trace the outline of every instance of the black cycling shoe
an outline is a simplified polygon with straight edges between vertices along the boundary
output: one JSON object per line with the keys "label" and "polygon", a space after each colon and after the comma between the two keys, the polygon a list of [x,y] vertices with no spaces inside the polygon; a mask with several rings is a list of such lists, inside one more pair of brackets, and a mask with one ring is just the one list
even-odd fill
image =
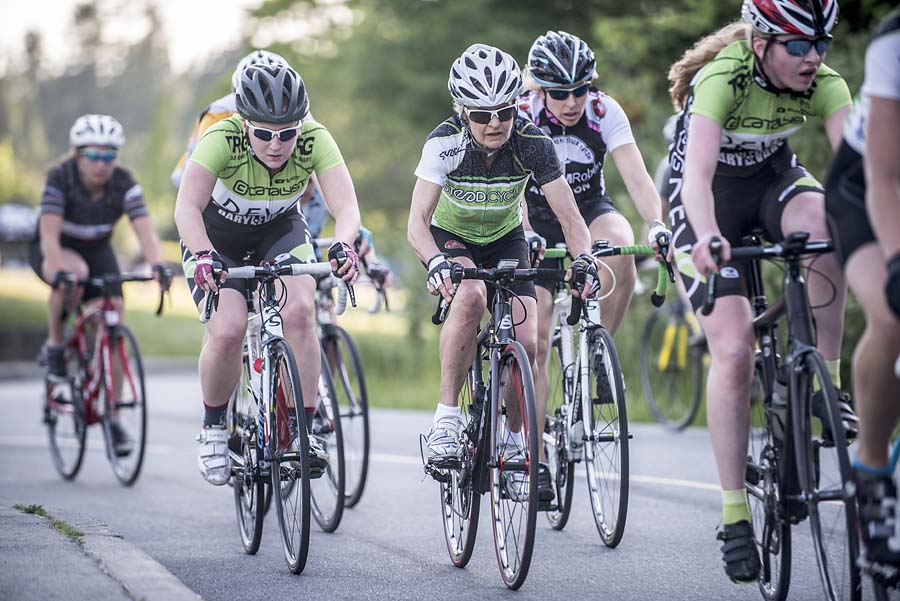
{"label": "black cycling shoe", "polygon": [[592,400],[593,404],[612,404],[614,400],[610,382],[604,365],[599,356],[594,359],[594,369],[597,375],[597,384],[596,395]]}
{"label": "black cycling shoe", "polygon": [[114,453],[118,457],[126,457],[132,452],[133,446],[133,442],[131,438],[118,421],[114,420],[110,422],[110,429],[112,436],[112,441]]}
{"label": "black cycling shoe", "polygon": [[548,511],[554,509],[553,502],[555,495],[552,476],[548,464],[544,463],[539,463],[538,468],[538,511]]}
{"label": "black cycling shoe", "polygon": [[721,548],[725,565],[725,572],[734,583],[749,583],[758,580],[760,569],[760,562],[753,534],[752,525],[745,519],[732,524],[724,525],[717,535],[717,539],[723,541]]}
{"label": "black cycling shoe", "polygon": [[[859,421],[852,407],[852,400],[849,393],[842,391],[838,391],[838,405],[840,417],[843,427],[846,440],[848,444],[858,437]],[[824,405],[824,397],[821,391],[817,391],[813,396],[812,401],[812,414],[821,420],[823,428],[822,435],[826,444],[833,444],[834,438]]]}
{"label": "black cycling shoe", "polygon": [[900,551],[892,551],[888,545],[888,539],[894,535],[896,515],[897,489],[890,476],[883,477],[862,475],[857,472],[857,496],[862,537],[866,548],[866,557],[869,561],[892,566],[900,567]]}
{"label": "black cycling shoe", "polygon": [[61,382],[67,378],[66,368],[64,354],[65,348],[61,346],[46,346],[46,353],[47,377],[50,381]]}

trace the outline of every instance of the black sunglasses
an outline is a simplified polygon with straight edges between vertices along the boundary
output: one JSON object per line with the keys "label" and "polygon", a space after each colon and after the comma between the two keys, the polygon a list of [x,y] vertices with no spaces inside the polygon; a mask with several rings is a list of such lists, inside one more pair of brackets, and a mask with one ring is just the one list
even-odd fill
{"label": "black sunglasses", "polygon": [[553,100],[562,101],[567,100],[570,94],[577,98],[584,96],[589,91],[590,87],[589,82],[575,88],[564,89],[554,88],[545,89],[547,93]]}
{"label": "black sunglasses", "polygon": [[825,38],[811,39],[799,38],[801,39],[781,40],[774,40],[774,42],[785,47],[788,54],[795,57],[805,57],[814,46],[820,56],[824,55],[827,51],[832,38]]}
{"label": "black sunglasses", "polygon": [[492,110],[467,109],[466,112],[470,120],[475,123],[484,125],[489,123],[495,115],[499,121],[504,122],[511,120],[516,114],[517,108],[515,103],[507,106]]}
{"label": "black sunglasses", "polygon": [[253,135],[260,140],[268,142],[275,136],[277,136],[281,142],[286,142],[296,137],[302,125],[302,123],[294,127],[285,128],[280,130],[272,130],[253,125],[249,122],[246,122],[248,128]]}

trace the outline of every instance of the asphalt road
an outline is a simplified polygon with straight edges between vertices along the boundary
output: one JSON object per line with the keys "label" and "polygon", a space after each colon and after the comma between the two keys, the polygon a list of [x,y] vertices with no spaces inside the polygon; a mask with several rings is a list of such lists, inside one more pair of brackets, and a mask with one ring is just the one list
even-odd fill
{"label": "asphalt road", "polygon": [[[430,414],[381,410],[372,412],[373,452],[368,485],[360,505],[346,512],[337,533],[324,534],[313,524],[309,561],[301,576],[292,576],[284,565],[274,512],[267,517],[260,552],[254,556],[244,554],[237,530],[231,488],[209,486],[197,473],[194,441],[201,410],[197,377],[183,373],[153,373],[148,381],[150,424],[148,456],[140,479],[131,490],[118,485],[102,452],[102,435],[98,427],[89,430],[89,451],[76,482],[63,482],[52,466],[40,417],[38,381],[0,381],[0,494],[15,502],[58,507],[104,521],[165,566],[194,591],[209,601],[256,598],[279,599],[482,599],[513,595],[518,599],[761,599],[755,585],[732,585],[724,574],[715,534],[720,518],[720,499],[709,439],[704,429],[674,435],[650,424],[633,427],[630,503],[624,539],[616,550],[603,546],[591,518],[584,477],[577,480],[572,516],[564,532],[554,532],[541,514],[531,571],[523,588],[515,594],[505,590],[497,570],[486,498],[474,556],[466,570],[453,567],[447,555],[439,513],[437,483],[423,479],[418,453],[418,433],[428,429]],[[822,598],[806,524],[795,527],[791,599],[816,601]],[[45,568],[40,577],[56,577]]]}

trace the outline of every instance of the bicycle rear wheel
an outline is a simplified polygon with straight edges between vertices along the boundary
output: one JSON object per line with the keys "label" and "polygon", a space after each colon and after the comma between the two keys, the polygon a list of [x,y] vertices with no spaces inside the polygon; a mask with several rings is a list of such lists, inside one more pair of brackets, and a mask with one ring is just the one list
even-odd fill
{"label": "bicycle rear wheel", "polygon": [[65,361],[69,377],[62,382],[51,382],[45,379],[44,399],[45,415],[44,420],[46,426],[51,455],[55,468],[65,480],[72,480],[77,476],[83,461],[86,439],[86,430],[84,402],[81,389],[82,377],[76,347],[70,341],[65,347]]}
{"label": "bicycle rear wheel", "polygon": [[359,502],[363,493],[367,478],[370,444],[370,437],[367,392],[361,359],[352,338],[344,329],[337,325],[330,324],[323,326],[322,346],[332,375],[340,411],[344,448],[345,476],[345,507],[353,507]]}
{"label": "bicycle rear wheel", "polygon": [[[857,562],[859,550],[857,511],[853,495],[849,493],[854,481],[844,431],[840,418],[837,395],[822,356],[812,350],[801,357],[801,369],[792,369],[790,383],[792,403],[793,430],[799,481],[806,495],[809,519],[817,563],[826,599],[855,601],[861,598],[861,577]],[[821,425],[812,423],[813,402],[820,404]]]}
{"label": "bicycle rear wheel", "polygon": [[257,401],[251,387],[248,358],[245,354],[242,366],[241,378],[232,396],[229,412],[229,452],[232,458],[231,482],[233,489],[238,526],[245,553],[256,554],[260,544],[266,507],[265,500],[265,480],[259,472],[259,465],[262,458],[259,450],[257,414],[258,408]]}
{"label": "bicycle rear wheel", "polygon": [[147,429],[147,408],[143,367],[137,343],[131,331],[125,325],[119,325],[109,330],[109,357],[113,386],[112,392],[103,386],[104,401],[103,428],[108,459],[118,480],[125,486],[130,486],[137,480],[143,464]]}
{"label": "bicycle rear wheel", "polygon": [[[576,410],[568,384],[571,380],[573,366],[563,366],[561,339],[556,335],[551,346],[548,367],[548,394],[545,426],[543,434],[544,448],[554,486],[556,507],[545,513],[553,529],[562,530],[567,523],[571,510],[574,485],[574,461],[571,460],[569,452],[570,443],[567,420],[567,412]],[[576,444],[584,445],[580,440]]]}
{"label": "bicycle rear wheel", "polygon": [[460,468],[443,470],[442,476],[446,479],[439,480],[445,540],[452,563],[459,568],[466,567],[471,557],[476,539],[480,510],[481,494],[475,491],[475,464],[477,453],[477,446],[481,437],[480,424],[484,398],[476,398],[478,389],[483,390],[480,364],[481,358],[478,352],[473,364],[468,373],[458,398],[462,417],[467,426],[463,433],[464,456]]}
{"label": "bicycle rear wheel", "polygon": [[691,326],[685,316],[686,306],[677,300],[651,313],[644,329],[640,350],[640,366],[642,387],[649,408],[657,422],[675,430],[682,430],[693,421],[699,408],[703,386],[703,367],[704,347],[702,342],[695,341]]}
{"label": "bicycle rear wheel", "polygon": [[308,554],[310,522],[309,446],[299,376],[293,354],[288,344],[283,339],[277,338],[267,343],[267,359],[271,385],[269,393],[274,410],[270,411],[271,433],[268,443],[271,459],[271,469],[272,493],[282,539],[285,560],[292,573],[299,574],[304,569]]}
{"label": "bicycle rear wheel", "polygon": [[313,517],[323,531],[332,533],[339,526],[345,505],[345,462],[340,411],[330,371],[327,367],[325,355],[323,351],[315,415],[313,419],[312,434],[318,438],[329,455],[329,464],[322,476],[309,482]]}
{"label": "bicycle rear wheel", "polygon": [[[770,421],[779,417],[768,415],[764,401],[765,393],[760,374],[756,371],[751,401],[751,420],[749,440],[749,452],[745,480],[750,506],[755,539],[760,554],[761,564],[759,588],[766,601],[785,601],[789,590],[791,563],[791,526],[779,509],[781,505],[781,496],[778,477],[781,460],[791,461],[790,457],[783,459],[783,435],[781,442],[775,439]],[[780,432],[784,432],[784,425],[780,424]]]}
{"label": "bicycle rear wheel", "polygon": [[538,437],[536,429],[533,382],[529,360],[521,344],[512,340],[502,351],[497,368],[497,381],[491,383],[491,388],[497,392],[491,403],[491,430],[490,477],[494,541],[497,559],[502,579],[508,588],[517,589],[523,584],[529,571],[534,542],[538,504],[537,482],[538,460]]}
{"label": "bicycle rear wheel", "polygon": [[602,541],[609,547],[616,547],[623,536],[627,513],[629,489],[629,437],[625,394],[620,365],[612,338],[602,326],[590,334],[591,341],[588,347],[589,383],[591,391],[581,390],[582,413],[585,417],[586,428],[585,459],[589,493],[594,520]]}

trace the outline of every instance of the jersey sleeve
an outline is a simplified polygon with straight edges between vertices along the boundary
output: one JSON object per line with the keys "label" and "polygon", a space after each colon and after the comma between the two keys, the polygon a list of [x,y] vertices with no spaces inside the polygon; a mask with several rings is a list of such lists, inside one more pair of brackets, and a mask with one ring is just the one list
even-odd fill
{"label": "jersey sleeve", "polygon": [[415,175],[419,178],[443,187],[448,175],[458,166],[466,146],[460,129],[456,127],[449,121],[445,121],[429,134],[422,151],[420,160],[415,170]]}
{"label": "jersey sleeve", "polygon": [[62,166],[59,165],[50,170],[42,194],[40,205],[40,214],[64,214],[65,208],[65,180]]}
{"label": "jersey sleeve", "polygon": [[123,186],[125,190],[123,198],[123,210],[131,220],[148,215],[149,213],[145,200],[141,186],[135,180],[130,171],[122,168],[122,176]]}
{"label": "jersey sleeve", "polygon": [[318,175],[345,162],[336,142],[331,134],[325,127],[318,123],[312,122],[312,127],[307,131],[304,126],[303,139],[299,142],[302,154],[303,148],[306,144],[311,144],[313,154],[312,163],[313,168]]}
{"label": "jersey sleeve", "polygon": [[875,39],[870,45],[866,53],[865,64],[865,79],[861,91],[867,96],[895,100],[900,100],[900,30],[896,30],[891,33]]}
{"label": "jersey sleeve", "polygon": [[557,155],[553,141],[531,122],[527,122],[518,132],[521,139],[521,151],[518,157],[526,170],[531,172],[534,182],[541,187],[563,176],[564,172],[563,167]]}
{"label": "jersey sleeve", "polygon": [[729,80],[732,75],[728,69],[734,65],[729,61],[722,61],[714,60],[706,65],[698,75],[692,85],[690,114],[697,114],[705,116],[720,125],[724,124],[726,117],[735,104],[735,87],[729,84]]}
{"label": "jersey sleeve", "polygon": [[237,130],[235,126],[226,120],[218,123],[209,129],[200,137],[188,161],[198,164],[217,176],[225,169],[229,158],[232,143],[241,144],[243,133]]}
{"label": "jersey sleeve", "polygon": [[606,109],[606,113],[600,121],[601,134],[608,151],[612,151],[621,146],[635,142],[628,118],[624,110],[616,100],[608,96],[603,96],[602,101]]}
{"label": "jersey sleeve", "polygon": [[851,94],[845,81],[839,74],[823,65],[816,77],[817,87],[813,99],[813,111],[822,118],[826,119],[839,110],[847,106],[851,106],[853,102]]}

